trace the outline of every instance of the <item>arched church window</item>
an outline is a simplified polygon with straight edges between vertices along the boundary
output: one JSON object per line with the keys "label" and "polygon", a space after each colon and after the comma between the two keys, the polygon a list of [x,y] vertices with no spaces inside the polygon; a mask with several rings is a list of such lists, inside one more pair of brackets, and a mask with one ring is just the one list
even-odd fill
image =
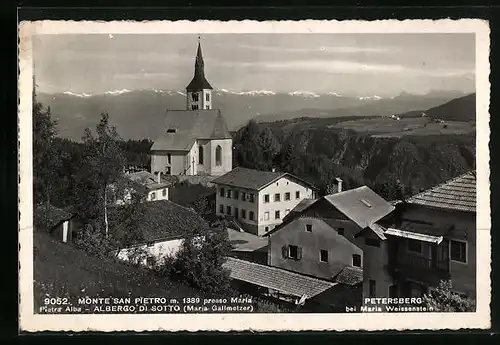
{"label": "arched church window", "polygon": [[204,155],[203,146],[200,145],[199,148],[199,158],[198,156],[199,160],[199,164],[204,164]]}
{"label": "arched church window", "polygon": [[220,145],[219,145],[216,147],[215,154],[216,165],[219,166],[222,164],[222,149]]}

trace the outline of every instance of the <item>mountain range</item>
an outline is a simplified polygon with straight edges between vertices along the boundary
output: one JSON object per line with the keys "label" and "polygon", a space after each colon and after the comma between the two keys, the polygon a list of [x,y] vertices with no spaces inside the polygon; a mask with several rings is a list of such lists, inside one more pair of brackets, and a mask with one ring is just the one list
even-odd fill
{"label": "mountain range", "polygon": [[[303,117],[329,117],[352,116],[388,115],[435,107],[465,94],[461,92],[451,91],[433,91],[423,95],[403,93],[395,97],[385,98],[377,95],[367,96],[343,96],[335,92],[321,94],[305,91],[296,91],[285,93],[278,93],[267,90],[260,90],[237,92],[226,90],[214,90],[213,107],[221,110],[230,130],[236,130],[252,119],[261,122],[275,121]],[[76,140],[80,140],[86,127],[95,128],[102,112],[108,112],[111,121],[124,139],[145,138],[154,139],[161,133],[165,110],[170,109],[185,109],[185,92],[171,90],[147,89],[135,90],[121,89],[123,90],[111,90],[100,94],[65,92],[53,94],[39,93],[36,98],[45,106],[50,106],[53,118],[58,120],[59,136]]]}

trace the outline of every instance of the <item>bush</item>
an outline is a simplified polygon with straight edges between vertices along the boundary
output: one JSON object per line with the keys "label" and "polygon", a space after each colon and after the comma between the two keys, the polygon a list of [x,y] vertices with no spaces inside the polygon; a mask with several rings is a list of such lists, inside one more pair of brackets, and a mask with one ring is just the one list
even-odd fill
{"label": "bush", "polygon": [[428,308],[432,308],[433,311],[444,312],[474,312],[476,308],[475,301],[469,298],[460,295],[452,291],[452,285],[451,281],[440,281],[439,286],[434,290],[423,296],[424,302]]}

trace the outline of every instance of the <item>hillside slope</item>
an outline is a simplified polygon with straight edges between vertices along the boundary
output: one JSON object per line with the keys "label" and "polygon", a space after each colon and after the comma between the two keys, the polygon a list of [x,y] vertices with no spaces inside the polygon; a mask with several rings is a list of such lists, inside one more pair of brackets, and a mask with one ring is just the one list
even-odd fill
{"label": "hillside slope", "polygon": [[474,93],[469,95],[462,97],[454,99],[446,103],[436,107],[427,110],[426,112],[427,116],[434,118],[441,119],[447,121],[476,121],[476,94]]}
{"label": "hillside slope", "polygon": [[78,297],[89,296],[95,297],[100,296],[127,297],[131,295],[144,297],[153,296],[193,296],[200,295],[200,292],[186,286],[155,275],[147,270],[111,260],[105,260],[90,256],[84,252],[72,246],[58,241],[47,234],[34,231],[34,275],[35,311],[45,297],[53,297],[76,296]]}

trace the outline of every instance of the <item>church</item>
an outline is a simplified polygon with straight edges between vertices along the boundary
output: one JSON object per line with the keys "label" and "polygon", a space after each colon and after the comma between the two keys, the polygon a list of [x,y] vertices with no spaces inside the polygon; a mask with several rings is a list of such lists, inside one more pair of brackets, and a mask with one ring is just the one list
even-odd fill
{"label": "church", "polygon": [[232,138],[224,119],[219,109],[212,109],[212,87],[205,77],[201,44],[199,41],[193,78],[186,89],[186,110],[167,110],[163,127],[163,132],[154,142],[150,150],[151,162],[151,173],[155,174],[182,175],[212,175],[217,176],[222,175],[232,170]]}

